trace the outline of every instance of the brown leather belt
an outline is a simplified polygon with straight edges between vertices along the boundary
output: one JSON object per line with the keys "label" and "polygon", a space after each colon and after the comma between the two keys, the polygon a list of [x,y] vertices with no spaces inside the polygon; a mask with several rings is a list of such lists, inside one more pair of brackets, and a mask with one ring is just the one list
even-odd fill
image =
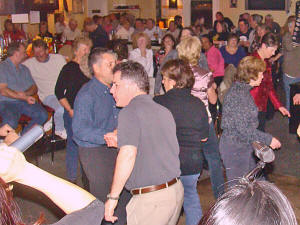
{"label": "brown leather belt", "polygon": [[178,182],[179,180],[179,178],[175,178],[170,181],[163,184],[158,185],[154,185],[146,187],[139,188],[135,189],[133,189],[130,191],[132,195],[143,194],[159,190],[166,188]]}

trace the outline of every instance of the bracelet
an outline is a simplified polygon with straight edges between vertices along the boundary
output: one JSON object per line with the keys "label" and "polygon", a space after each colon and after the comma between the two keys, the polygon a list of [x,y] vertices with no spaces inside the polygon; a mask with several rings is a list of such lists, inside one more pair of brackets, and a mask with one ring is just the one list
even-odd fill
{"label": "bracelet", "polygon": [[117,197],[112,197],[109,193],[107,196],[107,199],[112,200],[119,200],[119,196]]}

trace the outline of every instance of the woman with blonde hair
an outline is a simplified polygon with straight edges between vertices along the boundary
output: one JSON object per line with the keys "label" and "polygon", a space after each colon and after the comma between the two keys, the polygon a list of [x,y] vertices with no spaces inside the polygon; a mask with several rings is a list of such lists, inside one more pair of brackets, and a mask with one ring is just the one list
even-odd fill
{"label": "woman with blonde hair", "polygon": [[73,139],[72,123],[73,113],[73,107],[76,95],[82,86],[84,84],[90,80],[83,72],[80,67],[80,64],[83,57],[89,54],[92,43],[91,40],[85,37],[77,38],[73,43],[73,48],[74,56],[73,60],[67,63],[62,69],[59,75],[55,88],[55,94],[58,99],[60,103],[64,108],[64,123],[67,134],[66,160],[67,174],[67,179],[72,182],[76,183],[77,176],[78,154],[78,148]]}
{"label": "woman with blonde hair", "polygon": [[128,59],[139,63],[143,66],[146,71],[147,72],[150,84],[150,94],[154,95],[154,86],[155,80],[153,76],[154,71],[153,62],[153,52],[151,48],[151,42],[149,37],[147,34],[140,32],[141,33],[136,33],[132,35],[132,45],[133,49],[129,53],[129,57]]}
{"label": "woman with blonde hair", "polygon": [[201,51],[202,46],[200,40],[196,37],[187,37],[181,41],[177,47],[178,55],[180,59],[186,60],[189,64],[192,70],[193,74],[195,78],[195,83],[192,89],[191,93],[195,96],[202,100],[206,107],[208,113],[209,119],[209,133],[208,140],[203,143],[203,151],[205,159],[207,160],[211,176],[212,187],[213,189],[214,195],[217,199],[224,192],[223,188],[224,180],[221,160],[219,152],[218,144],[218,140],[215,132],[211,116],[208,107],[210,101],[211,104],[215,104],[217,100],[216,88],[216,84],[214,83],[212,73],[198,66],[198,62],[200,57]]}

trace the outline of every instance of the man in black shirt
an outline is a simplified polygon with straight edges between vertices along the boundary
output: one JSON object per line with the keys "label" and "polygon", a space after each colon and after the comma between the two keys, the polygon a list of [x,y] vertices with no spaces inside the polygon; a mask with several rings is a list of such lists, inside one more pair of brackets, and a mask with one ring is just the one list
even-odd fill
{"label": "man in black shirt", "polygon": [[84,28],[88,33],[89,31],[89,37],[92,41],[93,45],[92,48],[99,47],[103,47],[103,48],[107,47],[108,42],[109,40],[108,36],[106,32],[102,27],[101,25],[97,25],[94,21],[93,19],[89,18],[85,19]]}

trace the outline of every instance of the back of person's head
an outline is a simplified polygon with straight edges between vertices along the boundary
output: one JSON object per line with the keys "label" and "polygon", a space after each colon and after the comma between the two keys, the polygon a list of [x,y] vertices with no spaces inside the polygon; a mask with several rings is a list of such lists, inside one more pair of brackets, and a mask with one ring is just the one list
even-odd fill
{"label": "back of person's head", "polygon": [[198,65],[198,61],[200,58],[201,51],[202,45],[198,37],[192,36],[194,37],[188,37],[182,40],[176,48],[178,52],[178,57],[181,59],[187,60],[192,66],[194,66]]}
{"label": "back of person's head", "polygon": [[14,55],[15,53],[16,52],[20,50],[20,46],[23,46],[25,49],[25,45],[23,43],[19,42],[13,42],[9,44],[8,47],[7,52],[7,56],[10,57]]}
{"label": "back of person's head", "polygon": [[193,27],[184,27],[184,28],[180,30],[180,32],[178,36],[178,42],[180,42],[182,40],[186,33],[189,33],[188,37],[189,36],[195,36],[195,33],[193,29],[191,28]]}
{"label": "back of person's head", "polygon": [[161,70],[162,75],[165,76],[170,79],[175,81],[176,83],[174,87],[175,88],[185,88],[190,89],[193,87],[195,80],[194,75],[187,61],[180,59],[172,59],[174,60],[170,60],[165,63]]}
{"label": "back of person's head", "polygon": [[287,198],[275,185],[266,181],[261,181],[255,180],[252,182],[245,180],[241,180],[239,184],[231,188],[220,197],[215,204],[202,219],[198,225],[297,225],[296,217],[290,204]]}
{"label": "back of person's head", "polygon": [[120,61],[127,59],[128,59],[128,48],[127,43],[122,40],[118,39],[119,40],[115,40],[113,46],[113,52],[116,53],[117,57],[117,60]]}
{"label": "back of person's head", "polygon": [[278,36],[273,33],[269,32],[270,33],[266,33],[262,38],[261,45],[264,44],[267,46],[265,47],[270,47],[279,46],[279,43]]}
{"label": "back of person's head", "polygon": [[129,60],[131,61],[120,63],[115,66],[113,70],[113,74],[119,71],[121,72],[120,80],[126,80],[136,84],[139,90],[148,94],[150,89],[148,75],[144,68],[140,63]]}
{"label": "back of person's head", "polygon": [[47,44],[44,40],[40,39],[37,39],[33,41],[32,44],[32,49],[34,50],[35,48],[39,48],[48,49],[48,45]]}
{"label": "back of person's head", "polygon": [[236,75],[235,76],[235,80],[238,81],[245,83],[250,83],[250,80],[257,80],[259,73],[260,72],[264,72],[266,68],[265,62],[263,60],[253,56],[246,56],[239,62]]}

